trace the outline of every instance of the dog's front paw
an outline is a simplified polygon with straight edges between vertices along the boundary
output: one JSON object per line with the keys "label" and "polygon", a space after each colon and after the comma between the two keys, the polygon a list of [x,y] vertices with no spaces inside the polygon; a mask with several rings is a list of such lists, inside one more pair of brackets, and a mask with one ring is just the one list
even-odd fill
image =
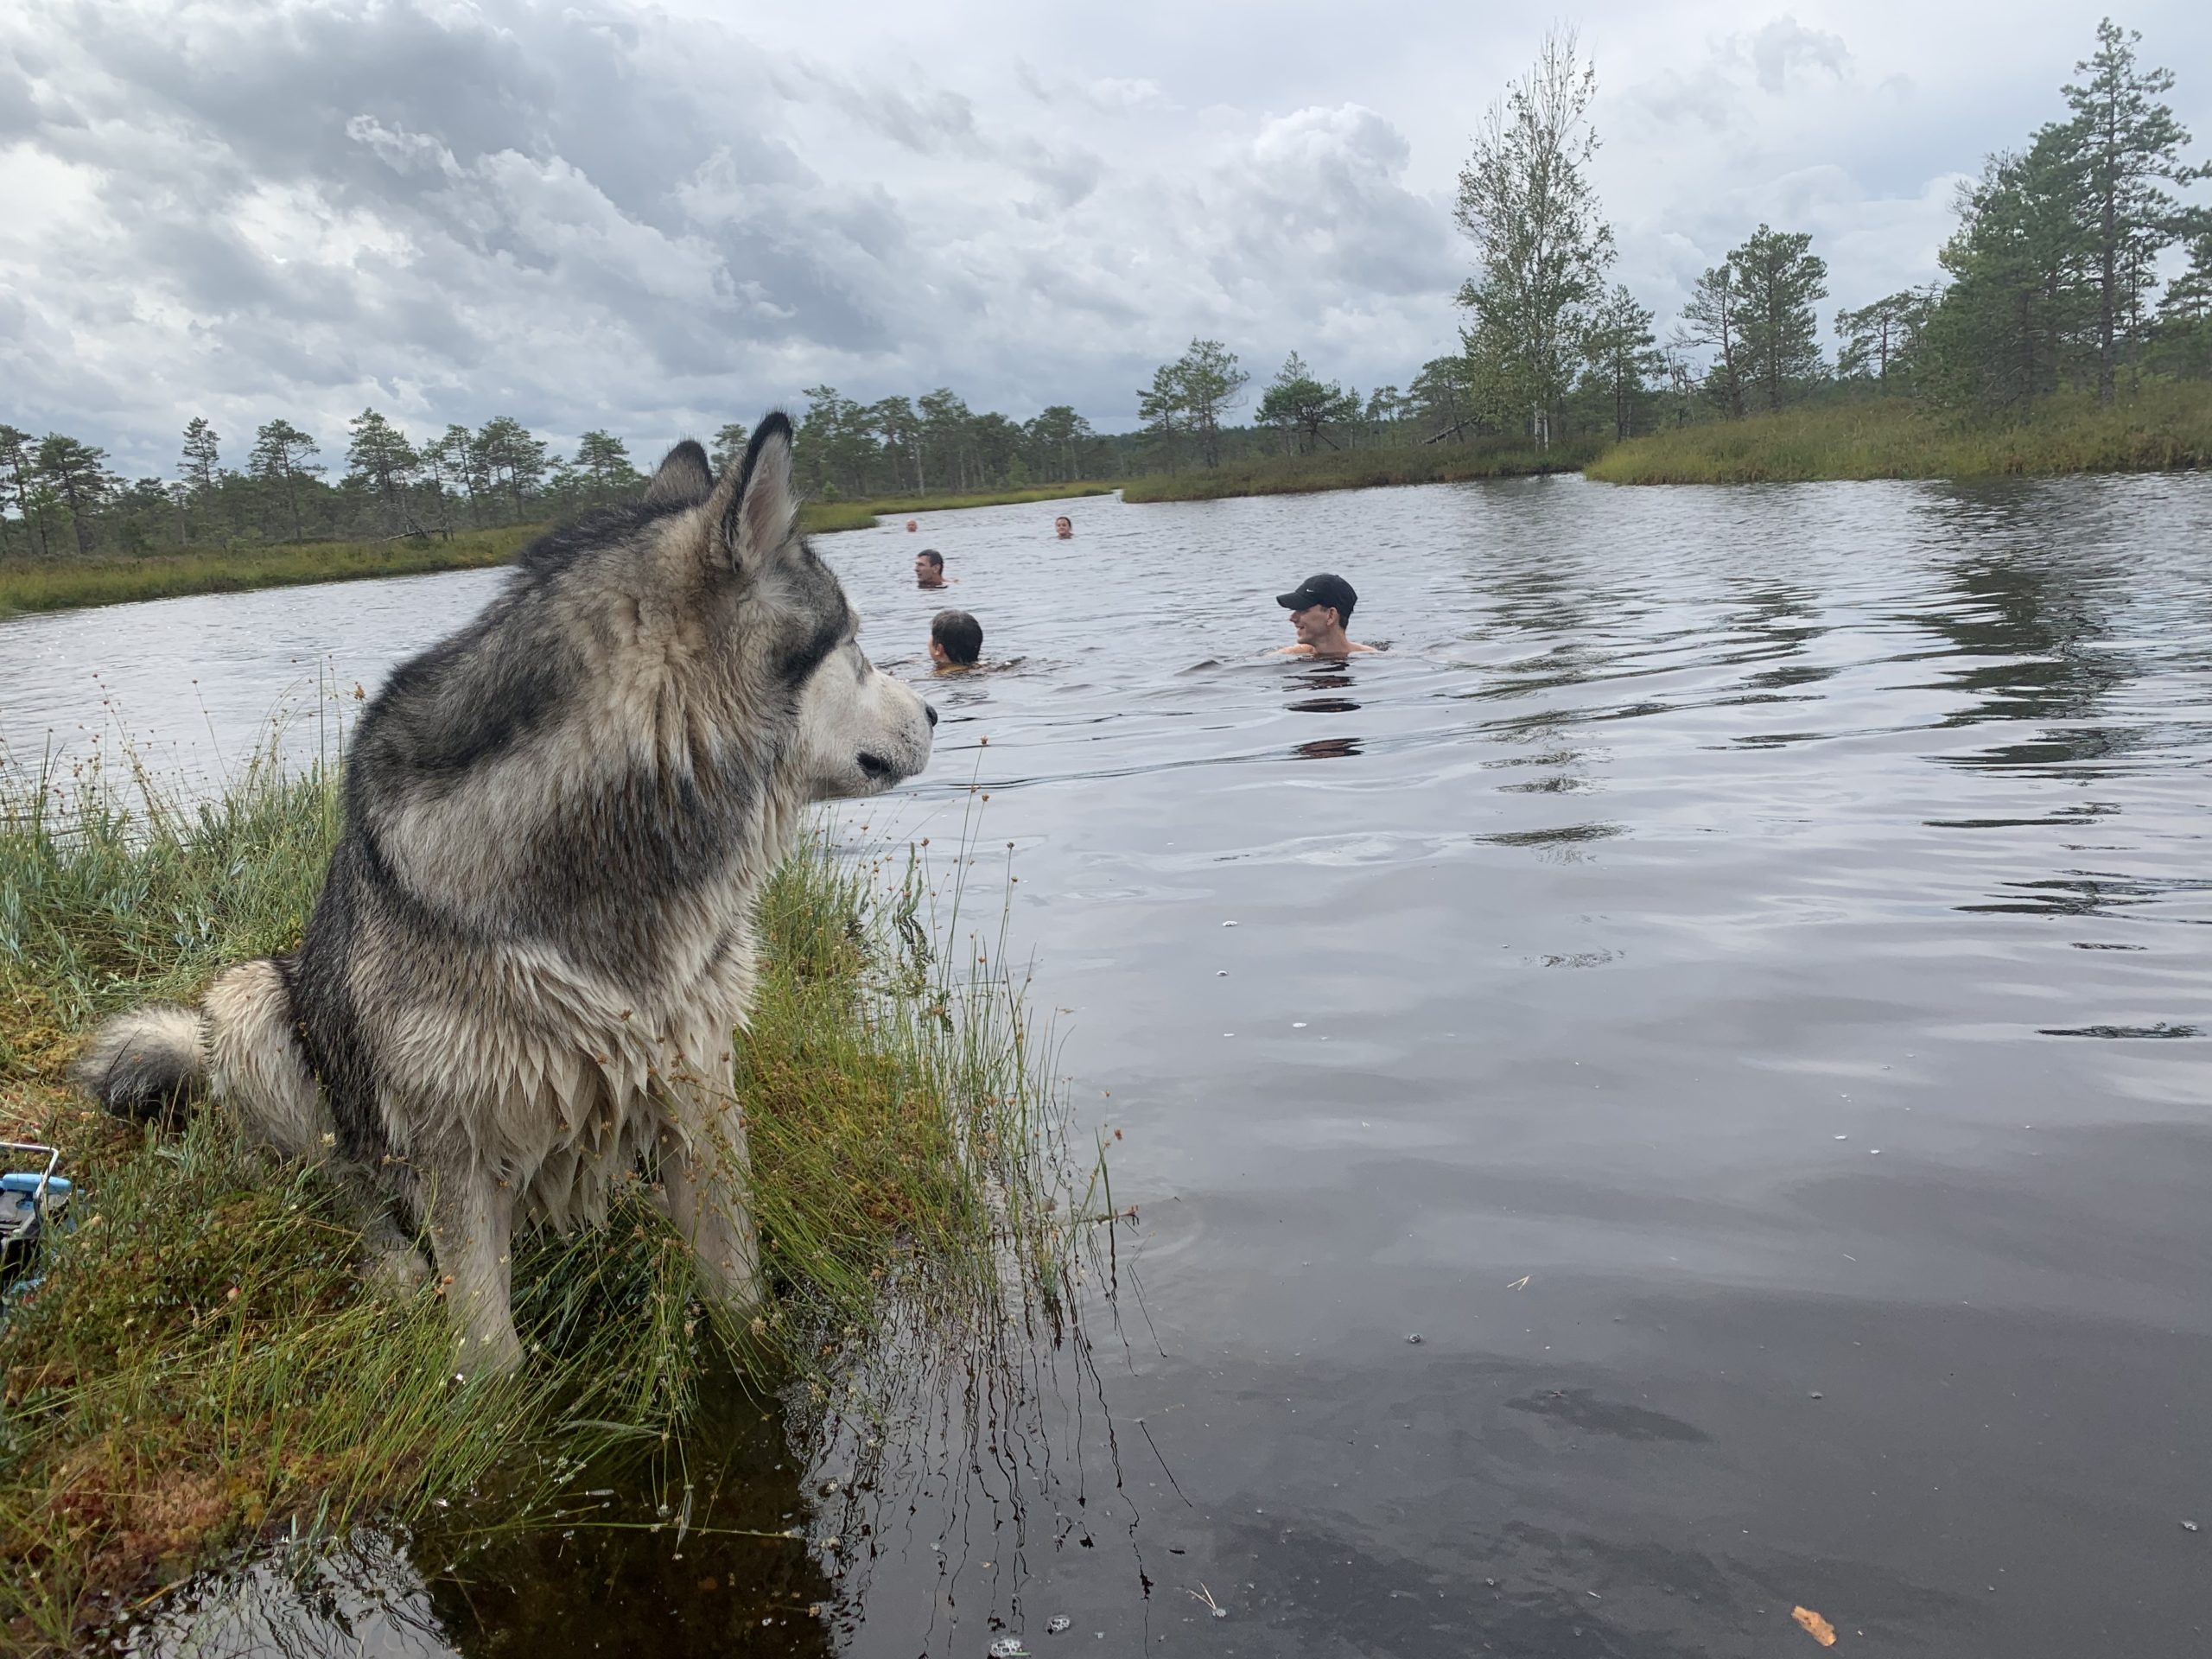
{"label": "dog's front paw", "polygon": [[460,1337],[457,1343],[456,1374],[469,1380],[512,1375],[522,1367],[524,1353],[515,1332],[511,1326],[502,1330]]}

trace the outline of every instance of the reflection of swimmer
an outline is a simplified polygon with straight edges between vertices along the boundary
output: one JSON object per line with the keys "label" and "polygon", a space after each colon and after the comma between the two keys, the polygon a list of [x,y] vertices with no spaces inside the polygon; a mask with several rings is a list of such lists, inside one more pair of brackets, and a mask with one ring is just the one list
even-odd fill
{"label": "reflection of swimmer", "polygon": [[1059,539],[1071,539],[1073,533],[1071,518],[1065,514],[1057,518],[1054,521],[1056,537]]}
{"label": "reflection of swimmer", "polygon": [[1346,737],[1311,741],[1294,746],[1292,752],[1294,757],[1310,760],[1357,757],[1361,752],[1361,739]]}
{"label": "reflection of swimmer", "polygon": [[918,588],[925,589],[940,588],[949,585],[944,572],[944,562],[941,554],[935,549],[924,549],[916,555],[914,570]]}
{"label": "reflection of swimmer", "polygon": [[978,664],[983,636],[979,620],[964,611],[949,609],[940,612],[932,619],[930,655],[936,672],[969,671]]}
{"label": "reflection of swimmer", "polygon": [[1289,593],[1279,595],[1277,602],[1289,611],[1298,643],[1280,649],[1275,654],[1341,658],[1351,654],[1371,652],[1377,648],[1351,641],[1344,632],[1357,601],[1356,591],[1343,577],[1325,573],[1313,575]]}

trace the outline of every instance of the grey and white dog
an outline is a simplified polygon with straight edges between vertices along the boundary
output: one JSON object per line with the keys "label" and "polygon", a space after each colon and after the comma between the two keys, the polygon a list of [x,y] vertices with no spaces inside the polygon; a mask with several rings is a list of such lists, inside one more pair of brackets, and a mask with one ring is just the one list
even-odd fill
{"label": "grey and white dog", "polygon": [[511,1241],[518,1225],[600,1221],[614,1180],[643,1161],[653,1167],[712,1295],[741,1309],[757,1297],[742,1111],[731,1095],[732,1031],[744,1020],[755,974],[753,903],[809,802],[876,793],[924,767],[936,712],[868,661],[842,586],[798,533],[789,420],[764,419],[741,463],[716,481],[698,444],[680,443],[662,463],[640,505],[599,513],[534,542],[501,594],[463,629],[397,668],[359,721],[346,768],[343,832],[300,949],[226,970],[194,1008],[152,1005],[108,1020],[77,1067],[78,1081],[111,1110],[141,1118],[168,1115],[204,1090],[283,1155],[325,1161],[359,1198],[389,1271],[420,1274],[405,1230],[426,1229],[468,1369],[507,1369],[521,1359],[509,1295]]}

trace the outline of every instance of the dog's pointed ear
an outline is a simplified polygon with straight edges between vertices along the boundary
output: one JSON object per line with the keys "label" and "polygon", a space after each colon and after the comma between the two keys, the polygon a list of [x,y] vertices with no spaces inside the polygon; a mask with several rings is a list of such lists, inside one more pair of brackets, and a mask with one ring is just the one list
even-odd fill
{"label": "dog's pointed ear", "polygon": [[792,481],[792,426],[787,416],[779,410],[766,416],[752,436],[741,466],[728,472],[716,486],[712,502],[718,550],[736,569],[744,572],[756,568],[791,539],[796,528],[798,505]]}
{"label": "dog's pointed ear", "polygon": [[697,442],[687,439],[676,445],[663,461],[648,486],[644,499],[647,506],[690,506],[706,501],[711,494],[714,482],[706,451]]}

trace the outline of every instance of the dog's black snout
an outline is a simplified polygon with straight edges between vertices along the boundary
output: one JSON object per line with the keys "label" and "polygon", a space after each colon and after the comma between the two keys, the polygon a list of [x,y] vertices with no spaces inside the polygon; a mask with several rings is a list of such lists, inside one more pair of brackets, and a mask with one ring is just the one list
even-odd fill
{"label": "dog's black snout", "polygon": [[938,715],[934,706],[925,701],[924,705],[926,720],[930,727],[933,728],[938,723]]}

